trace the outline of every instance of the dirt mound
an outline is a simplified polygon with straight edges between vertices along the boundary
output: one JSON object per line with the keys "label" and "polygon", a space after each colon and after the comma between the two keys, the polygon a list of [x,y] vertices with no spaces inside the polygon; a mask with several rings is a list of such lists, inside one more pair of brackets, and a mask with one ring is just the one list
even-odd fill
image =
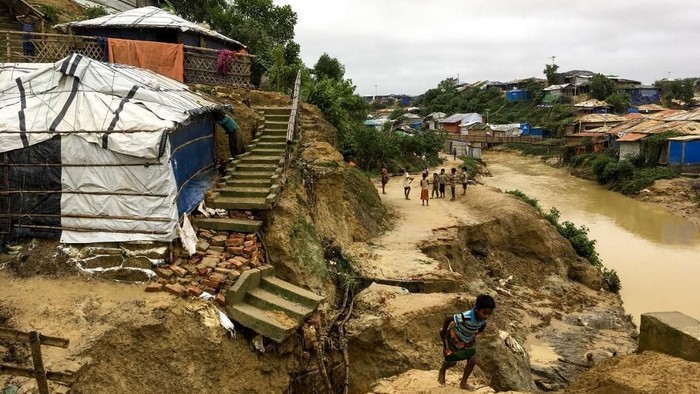
{"label": "dirt mound", "polygon": [[656,181],[654,185],[642,191],[634,197],[635,199],[659,205],[665,208],[670,212],[684,217],[696,224],[700,226],[700,180],[696,179],[681,178],[677,179]]}
{"label": "dirt mound", "polygon": [[[370,389],[373,382],[389,376],[400,374],[410,369],[436,369],[442,364],[442,348],[438,333],[446,316],[471,307],[475,298],[462,294],[410,294],[401,288],[373,284],[356,297],[356,313],[347,326],[351,365],[350,383],[353,392],[364,392]],[[506,327],[498,320],[494,320],[480,337],[476,348],[483,350],[481,356],[485,369],[475,369],[474,376],[499,390],[518,389],[529,389],[531,385],[527,355],[513,353],[505,344],[497,327]]]}
{"label": "dirt mound", "polygon": [[564,392],[570,394],[601,394],[616,393],[639,394],[694,394],[700,392],[700,363],[696,363],[653,352],[643,352],[645,353],[612,358],[585,373]]}
{"label": "dirt mound", "polygon": [[[370,392],[374,394],[463,394],[467,393],[482,394],[489,394],[497,392],[490,387],[488,387],[486,381],[474,379],[470,384],[476,389],[473,391],[466,391],[459,388],[459,384],[461,377],[461,371],[451,370],[446,375],[447,381],[444,386],[437,383],[437,370],[428,371],[420,370],[410,370],[398,376],[380,380],[377,384],[373,386]],[[517,394],[522,392],[509,391],[501,393],[508,394]]]}

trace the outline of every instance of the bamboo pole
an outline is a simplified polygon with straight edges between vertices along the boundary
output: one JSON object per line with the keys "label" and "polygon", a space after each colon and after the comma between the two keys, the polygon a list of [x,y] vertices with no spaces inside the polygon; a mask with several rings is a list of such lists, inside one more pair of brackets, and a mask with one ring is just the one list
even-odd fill
{"label": "bamboo pole", "polygon": [[[0,364],[0,373],[5,374],[16,376],[31,378],[35,378],[35,370],[30,368],[25,368],[13,366],[5,364]],[[75,379],[74,375],[70,373],[58,372],[46,371],[46,376],[48,380],[54,381],[58,381],[66,383],[72,383]]]}
{"label": "bamboo pole", "polygon": [[41,352],[41,343],[40,334],[36,331],[29,332],[31,355],[33,360],[34,370],[34,376],[37,382],[39,391],[40,394],[49,394],[48,381],[46,376],[46,372],[44,368]]}
{"label": "bamboo pole", "polygon": [[[0,338],[3,339],[20,341],[25,342],[30,342],[30,334],[16,330],[7,328],[0,328]],[[40,341],[42,345],[64,348],[68,348],[70,340],[62,338],[40,335]]]}

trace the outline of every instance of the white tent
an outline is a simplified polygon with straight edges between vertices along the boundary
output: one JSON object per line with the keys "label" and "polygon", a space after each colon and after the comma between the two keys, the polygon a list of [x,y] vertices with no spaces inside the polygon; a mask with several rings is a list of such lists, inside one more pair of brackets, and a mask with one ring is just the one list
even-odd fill
{"label": "white tent", "polygon": [[3,156],[0,189],[10,195],[0,198],[0,213],[11,218],[9,226],[16,234],[56,237],[67,243],[114,242],[141,240],[169,241],[177,236],[177,223],[182,214],[191,210],[200,200],[207,185],[203,178],[213,166],[213,128],[209,111],[222,106],[188,90],[185,85],[149,71],[121,65],[102,63],[77,54],[53,64],[4,64],[0,70],[0,152]]}

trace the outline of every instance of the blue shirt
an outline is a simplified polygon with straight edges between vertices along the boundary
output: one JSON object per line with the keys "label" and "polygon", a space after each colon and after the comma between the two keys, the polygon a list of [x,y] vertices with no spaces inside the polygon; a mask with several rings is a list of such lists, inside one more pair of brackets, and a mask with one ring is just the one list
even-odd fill
{"label": "blue shirt", "polygon": [[475,335],[483,330],[486,324],[486,320],[477,320],[475,308],[468,311],[456,314],[453,316],[455,330],[458,337],[466,343],[470,343],[474,341]]}

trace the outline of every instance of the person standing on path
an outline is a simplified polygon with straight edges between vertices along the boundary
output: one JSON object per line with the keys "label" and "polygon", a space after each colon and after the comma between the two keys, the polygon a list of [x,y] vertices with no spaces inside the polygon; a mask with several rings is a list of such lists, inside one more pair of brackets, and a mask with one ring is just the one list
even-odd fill
{"label": "person standing on path", "polygon": [[465,195],[467,190],[469,176],[467,172],[467,168],[462,166],[462,170],[460,174],[460,180],[462,184],[463,190],[463,195]]}
{"label": "person standing on path", "polygon": [[425,154],[424,153],[421,157],[421,158],[425,172],[427,173],[429,170],[427,162],[427,159]]}
{"label": "person standing on path", "polygon": [[450,179],[451,193],[451,200],[449,201],[455,201],[456,199],[456,194],[457,172],[456,168],[452,168],[451,171]]}
{"label": "person standing on path", "polygon": [[422,178],[420,182],[421,190],[421,195],[422,205],[429,206],[429,190],[430,182],[427,177],[428,177],[428,173],[423,173]]}
{"label": "person standing on path", "polygon": [[387,184],[389,179],[388,172],[386,165],[382,165],[381,170],[381,178],[382,190],[382,194],[386,194],[385,189],[386,184]]}
{"label": "person standing on path", "polygon": [[456,161],[457,157],[457,149],[455,148],[453,148],[453,161]]}
{"label": "person standing on path", "polygon": [[408,169],[404,169],[404,190],[405,198],[406,200],[410,200],[409,196],[410,194],[411,187],[410,185],[414,178],[410,176],[407,170]]}
{"label": "person standing on path", "polygon": [[432,182],[432,189],[431,198],[434,198],[439,197],[439,183],[438,174],[434,172]]}
{"label": "person standing on path", "polygon": [[445,169],[443,168],[440,173],[438,177],[439,183],[439,190],[440,194],[439,198],[445,198],[445,190],[447,179],[447,174],[445,173]]}

